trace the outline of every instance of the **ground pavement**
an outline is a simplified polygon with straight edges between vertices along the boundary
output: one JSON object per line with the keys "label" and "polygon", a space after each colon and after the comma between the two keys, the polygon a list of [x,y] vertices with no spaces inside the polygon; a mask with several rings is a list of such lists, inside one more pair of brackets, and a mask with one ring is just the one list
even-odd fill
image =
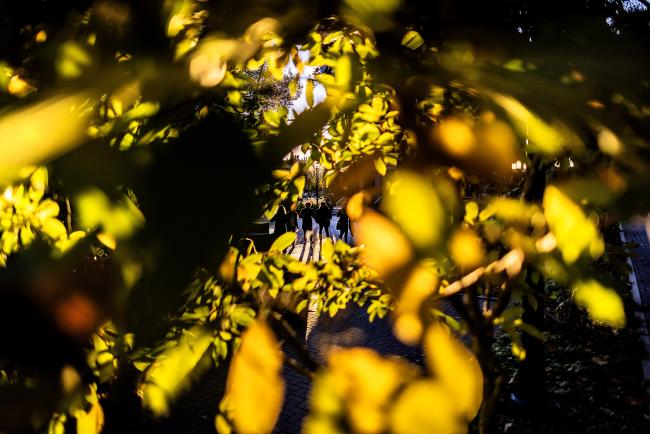
{"label": "ground pavement", "polygon": [[633,271],[630,275],[630,279],[632,284],[632,294],[637,307],[634,314],[639,323],[639,333],[647,354],[645,360],[642,361],[644,376],[648,385],[648,393],[650,393],[650,338],[649,334],[650,326],[650,244],[648,234],[648,229],[650,229],[650,215],[644,219],[640,218],[622,226],[621,237],[623,241],[632,244],[630,259],[629,261]]}

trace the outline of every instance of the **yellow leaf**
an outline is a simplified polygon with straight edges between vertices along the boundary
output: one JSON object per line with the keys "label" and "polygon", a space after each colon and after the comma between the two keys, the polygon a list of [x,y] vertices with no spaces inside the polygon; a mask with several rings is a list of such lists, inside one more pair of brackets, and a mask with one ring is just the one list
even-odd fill
{"label": "yellow leaf", "polygon": [[394,327],[395,335],[403,342],[412,345],[418,343],[421,337],[423,329],[422,323],[419,316],[419,310],[424,300],[429,296],[436,291],[438,284],[438,278],[432,271],[419,264],[412,269],[401,290],[395,313]]}
{"label": "yellow leaf", "polygon": [[406,47],[412,50],[416,50],[424,44],[424,41],[421,35],[417,31],[411,30],[406,33],[402,39],[401,44]]}
{"label": "yellow leaf", "polygon": [[354,431],[358,433],[371,434],[384,432],[387,422],[387,409],[391,396],[400,385],[418,372],[410,365],[404,362],[384,358],[374,351],[367,348],[351,348],[332,351],[329,355],[328,362],[329,385],[319,385],[325,387],[325,391],[318,391],[320,399],[326,398],[326,402],[316,402],[312,401],[321,413],[325,413],[328,408],[335,411],[337,402],[327,398],[326,390],[328,386],[334,389],[339,399],[343,399]]}
{"label": "yellow leaf", "polygon": [[463,271],[478,267],[484,260],[485,253],[482,241],[475,231],[467,228],[456,230],[452,236],[449,243],[449,249],[453,260]]}
{"label": "yellow leaf", "polygon": [[587,281],[578,281],[575,286],[574,299],[579,306],[586,308],[590,317],[594,322],[606,324],[614,328],[621,328],[625,326],[626,320],[625,313],[622,301],[619,295],[612,289],[602,286],[597,280],[589,280]]}
{"label": "yellow leaf", "polygon": [[61,46],[56,61],[56,66],[57,70],[62,77],[71,79],[81,76],[85,69],[91,65],[92,59],[86,50],[76,42],[68,41]]}
{"label": "yellow leaf", "polygon": [[164,352],[151,366],[146,372],[144,381],[139,390],[144,406],[148,408],[157,416],[168,414],[170,402],[187,385],[189,376],[205,353],[214,338],[204,329],[196,327],[184,333],[176,346]]}
{"label": "yellow leaf", "polygon": [[41,231],[54,240],[67,236],[67,232],[65,227],[61,221],[55,218],[49,218],[42,222]]}
{"label": "yellow leaf", "polygon": [[76,410],[74,413],[77,423],[77,434],[99,434],[102,430],[104,423],[104,415],[103,410],[99,402],[96,390],[96,384],[91,384],[89,393],[86,395],[86,399],[90,405],[90,408],[87,412],[83,410]]}
{"label": "yellow leaf", "polygon": [[283,361],[283,356],[279,349],[279,345],[270,329],[263,322],[259,321],[252,324],[243,335],[240,348],[233,358],[228,376],[227,387],[227,393],[232,401],[233,411],[233,419],[237,432],[244,434],[271,433],[281,409],[284,393],[284,382],[280,374]]}
{"label": "yellow leaf", "polygon": [[544,121],[526,108],[523,104],[514,98],[498,94],[493,94],[492,97],[496,103],[500,105],[508,115],[515,127],[519,130],[520,134],[527,138],[527,146],[531,152],[540,152],[547,155],[553,156],[561,152],[568,143],[564,136],[553,126]]}
{"label": "yellow leaf", "polygon": [[477,143],[476,138],[472,129],[468,122],[460,118],[450,117],[440,123],[435,132],[440,143],[447,153],[455,157],[465,157],[475,152]]}
{"label": "yellow leaf", "polygon": [[554,186],[548,186],[545,191],[543,201],[544,213],[547,222],[556,239],[558,247],[565,262],[570,264],[576,261],[583,253],[587,252],[594,258],[600,256],[604,249],[604,243],[600,236],[596,225],[591,219],[587,218],[580,207],[575,203],[558,188]]}
{"label": "yellow leaf", "polygon": [[313,107],[314,103],[314,98],[313,94],[314,90],[314,85],[313,80],[307,80],[306,86],[305,89],[305,96],[308,107]]}
{"label": "yellow leaf", "polygon": [[381,215],[373,211],[366,211],[359,220],[356,236],[359,243],[365,245],[364,256],[368,266],[384,276],[408,264],[413,259],[413,252],[408,240],[395,224]]}
{"label": "yellow leaf", "polygon": [[349,56],[341,56],[338,60],[336,65],[335,70],[336,83],[341,89],[346,90],[350,88],[352,73],[351,69],[352,69],[351,61]]}
{"label": "yellow leaf", "polygon": [[476,358],[465,346],[452,336],[448,328],[440,324],[434,323],[429,328],[425,336],[424,350],[428,368],[444,386],[448,392],[448,396],[459,411],[469,421],[473,419],[478,411],[482,400],[483,386],[483,374]]}
{"label": "yellow leaf", "polygon": [[34,88],[26,81],[17,75],[13,75],[9,81],[7,88],[7,90],[10,94],[18,96],[23,96],[31,92]]}
{"label": "yellow leaf", "polygon": [[87,119],[79,115],[75,110],[87,100],[86,95],[79,93],[66,96],[60,95],[44,101],[0,116],[0,182],[5,182],[16,176],[22,167],[40,163],[80,145],[85,138]]}
{"label": "yellow leaf", "polygon": [[419,380],[409,385],[399,396],[390,413],[390,421],[391,431],[396,434],[455,434],[466,431],[466,427],[461,424],[462,419],[458,418],[454,403],[450,397],[447,389],[439,382],[432,380]]}
{"label": "yellow leaf", "polygon": [[442,203],[432,183],[427,179],[415,173],[407,171],[400,171],[391,175],[385,184],[383,202],[383,206],[386,212],[406,234],[413,244],[420,248],[428,248],[433,247],[440,242],[444,234],[444,227],[446,223],[446,214]]}
{"label": "yellow leaf", "polygon": [[363,213],[364,208],[365,196],[365,192],[358,192],[351,197],[348,201],[346,207],[346,211],[349,218],[353,221],[358,221]]}
{"label": "yellow leaf", "polygon": [[117,246],[117,243],[115,239],[111,234],[104,232],[99,232],[96,236],[99,241],[107,247],[112,250],[115,250]]}

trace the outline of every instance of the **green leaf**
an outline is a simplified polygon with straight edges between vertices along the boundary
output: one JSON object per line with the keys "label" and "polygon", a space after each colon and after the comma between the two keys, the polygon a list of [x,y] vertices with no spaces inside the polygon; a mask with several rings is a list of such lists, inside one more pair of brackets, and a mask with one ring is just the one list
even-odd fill
{"label": "green leaf", "polygon": [[286,232],[277,238],[270,247],[269,251],[282,251],[291,246],[295,242],[296,238],[296,232]]}

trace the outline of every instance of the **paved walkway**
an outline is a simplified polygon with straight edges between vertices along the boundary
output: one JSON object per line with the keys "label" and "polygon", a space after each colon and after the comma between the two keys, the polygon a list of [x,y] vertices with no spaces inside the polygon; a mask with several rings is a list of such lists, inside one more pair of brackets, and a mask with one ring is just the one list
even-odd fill
{"label": "paved walkway", "polygon": [[648,382],[648,386],[647,390],[650,395],[650,337],[649,333],[650,329],[650,243],[648,235],[648,231],[650,224],[650,215],[645,219],[639,219],[622,226],[622,241],[629,243],[633,243],[634,247],[632,248],[629,262],[632,267],[633,271],[630,276],[632,287],[632,295],[638,307],[634,314],[639,323],[639,333],[647,354],[646,359],[642,361],[644,377]]}
{"label": "paved walkway", "polygon": [[[361,346],[374,349],[381,354],[390,354],[420,364],[424,363],[421,349],[401,344],[394,335],[388,318],[375,320],[371,323],[365,310],[355,305],[349,305],[347,309],[340,311],[332,319],[328,315],[318,316],[311,308],[308,314],[307,327],[303,332],[310,355],[318,362],[325,363],[327,354],[332,348]],[[285,399],[279,419],[274,432],[278,434],[297,434],[301,432],[302,421],[308,412],[311,381],[292,368],[286,365],[282,373],[286,383]],[[320,249],[323,240],[316,235],[313,243],[305,242],[304,233],[300,230],[295,244],[289,253],[303,262],[320,260]],[[330,235],[335,242],[338,238],[336,227],[339,218],[334,216],[330,225]],[[292,350],[285,347],[285,353],[291,357]],[[351,235],[348,242],[353,243]]]}

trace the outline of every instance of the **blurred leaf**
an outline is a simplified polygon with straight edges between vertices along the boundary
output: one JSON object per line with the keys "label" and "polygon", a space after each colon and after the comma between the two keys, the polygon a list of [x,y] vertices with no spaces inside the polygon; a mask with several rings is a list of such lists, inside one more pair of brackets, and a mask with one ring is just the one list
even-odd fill
{"label": "blurred leaf", "polygon": [[409,263],[413,257],[413,252],[410,244],[408,240],[395,224],[378,213],[371,211],[366,211],[359,220],[356,235],[358,243],[365,246],[363,254],[368,266],[372,268],[384,277]]}
{"label": "blurred leaf", "polygon": [[454,434],[465,432],[466,428],[456,414],[456,406],[449,395],[449,391],[442,383],[432,380],[420,380],[409,384],[399,396],[390,413],[390,424],[392,432],[402,434]]}
{"label": "blurred leaf", "polygon": [[538,152],[551,157],[560,154],[569,144],[563,135],[558,129],[556,125],[552,125],[544,121],[530,111],[519,101],[511,97],[497,94],[493,94],[492,98],[503,108],[510,118],[514,125],[519,130],[520,135],[527,138],[527,146],[530,152],[534,153]]}
{"label": "blurred leaf", "polygon": [[404,279],[403,284],[398,290],[399,297],[395,311],[394,328],[395,335],[403,342],[410,345],[415,345],[419,343],[423,332],[423,326],[419,314],[422,303],[430,296],[435,293],[438,286],[438,277],[434,272],[419,264],[412,268],[406,279]]}
{"label": "blurred leaf", "polygon": [[401,171],[392,175],[386,180],[382,205],[386,211],[387,215],[391,217],[408,237],[413,244],[424,249],[435,247],[443,238],[448,218],[443,205],[431,181],[413,172]]}
{"label": "blurred leaf", "polygon": [[421,47],[424,43],[422,36],[417,32],[413,30],[409,30],[403,37],[401,43],[404,46],[412,50],[415,50]]}
{"label": "blurred leaf", "polygon": [[469,270],[477,267],[483,263],[485,255],[485,250],[481,239],[472,229],[466,228],[455,230],[449,242],[449,249],[451,256],[455,263],[459,266],[461,270]]}
{"label": "blurred leaf", "polygon": [[424,350],[428,368],[444,386],[448,391],[456,408],[470,421],[476,416],[481,404],[483,392],[483,374],[475,356],[453,337],[447,327],[434,323],[427,330],[424,343]]}
{"label": "blurred leaf", "polygon": [[335,250],[334,246],[334,242],[330,238],[326,238],[322,245],[321,250],[322,257],[324,261],[329,261],[331,260]]}
{"label": "blurred leaf", "polygon": [[563,257],[564,261],[570,264],[574,262],[585,252],[589,253],[592,258],[596,258],[604,252],[604,244],[593,221],[585,216],[581,208],[570,199],[556,186],[550,186],[545,189],[543,201],[544,214],[551,230],[554,234]]}
{"label": "blurred leaf", "polygon": [[61,76],[67,79],[72,79],[80,77],[87,68],[92,64],[92,60],[88,52],[77,43],[73,41],[68,41],[61,46],[56,60],[56,66],[57,70]]}
{"label": "blurred leaf", "polygon": [[282,366],[282,354],[279,349],[279,345],[270,329],[263,322],[259,321],[252,324],[243,335],[240,348],[233,358],[228,376],[227,389],[227,394],[232,401],[233,411],[233,421],[238,432],[245,433],[271,433],[281,409],[284,393],[284,382],[280,374]]}
{"label": "blurred leaf", "polygon": [[198,327],[184,332],[175,346],[162,353],[145,373],[144,380],[139,391],[144,406],[149,409],[158,417],[169,413],[171,400],[175,398],[181,390],[187,386],[190,375],[214,339],[210,333],[203,329]]}
{"label": "blurred leaf", "polygon": [[597,281],[593,280],[581,280],[575,283],[574,299],[579,306],[586,308],[589,315],[592,320],[597,323],[602,323],[614,328],[621,328],[625,326],[626,320],[623,304],[620,296],[612,289],[605,287]]}
{"label": "blurred leaf", "polygon": [[276,239],[270,247],[269,251],[279,251],[281,252],[292,245],[295,242],[297,235],[295,232],[285,232]]}
{"label": "blurred leaf", "polygon": [[100,226],[106,234],[118,239],[122,239],[130,237],[135,231],[144,225],[144,217],[141,212],[128,197],[123,196],[120,203],[114,205],[105,193],[96,188],[90,188],[79,193],[75,199],[75,202],[79,225],[85,229],[93,229]]}
{"label": "blurred leaf", "polygon": [[20,169],[25,166],[39,164],[55,157],[83,143],[88,119],[76,111],[89,99],[87,94],[81,92],[76,94],[60,95],[5,114],[0,117],[0,182],[5,183],[17,175]]}

